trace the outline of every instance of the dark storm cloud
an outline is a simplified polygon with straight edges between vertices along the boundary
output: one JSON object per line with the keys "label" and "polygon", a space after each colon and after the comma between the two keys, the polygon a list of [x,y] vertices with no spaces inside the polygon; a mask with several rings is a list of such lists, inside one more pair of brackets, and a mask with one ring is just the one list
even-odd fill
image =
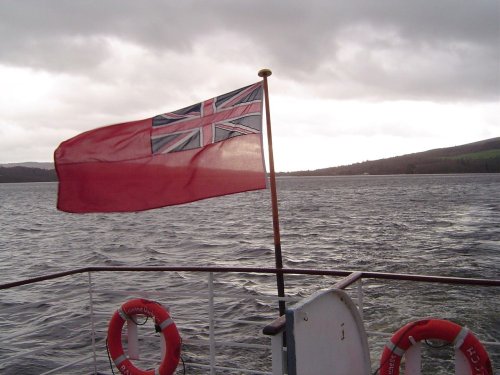
{"label": "dark storm cloud", "polygon": [[[188,56],[199,45],[205,43],[210,35],[237,35],[252,42],[240,51],[242,62],[247,55],[255,55],[286,79],[307,82],[318,90],[319,95],[338,98],[344,97],[397,98],[430,98],[434,100],[496,100],[500,93],[500,48],[499,3],[493,0],[465,1],[442,0],[405,2],[401,1],[240,1],[39,1],[3,1],[0,5],[0,63],[57,72],[73,73],[92,76],[94,70],[110,58],[109,40],[113,39],[135,44],[152,53],[174,52]],[[223,64],[225,56],[212,56]],[[208,54],[213,46],[207,45]]]}

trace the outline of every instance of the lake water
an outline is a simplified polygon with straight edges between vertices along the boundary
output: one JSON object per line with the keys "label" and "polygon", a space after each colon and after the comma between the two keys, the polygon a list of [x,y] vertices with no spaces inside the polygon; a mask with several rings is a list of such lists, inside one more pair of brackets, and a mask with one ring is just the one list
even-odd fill
{"label": "lake water", "polygon": [[[277,179],[284,267],[359,270],[466,277],[500,278],[500,174],[468,175],[358,176]],[[32,183],[28,184],[0,184],[0,283],[91,265],[122,266],[229,266],[274,267],[272,218],[268,191],[251,192],[138,213],[77,215],[60,212],[55,209],[57,183]],[[365,314],[368,329],[395,330],[414,318],[437,316],[468,326],[481,340],[492,341],[500,338],[500,301],[497,288],[470,288],[401,283],[384,284],[374,281],[367,283]],[[39,373],[38,369],[51,367],[42,358],[31,363],[19,362],[0,367],[2,373]],[[227,279],[229,287],[265,291],[272,287],[260,277]],[[297,277],[286,277],[286,293],[302,296],[314,292],[314,281],[301,282]],[[9,291],[1,294],[0,307],[11,307],[28,296]],[[442,366],[426,365],[432,374],[451,374],[448,361],[444,358]],[[500,347],[487,347],[497,372],[500,367]],[[106,288],[117,281],[103,276],[100,281]],[[372,355],[375,363],[380,352],[379,346]],[[2,315],[2,325],[8,328],[7,317]],[[5,347],[6,343],[1,340],[0,358]],[[328,286],[325,280],[321,279],[322,287]],[[386,340],[378,338],[382,345]]]}

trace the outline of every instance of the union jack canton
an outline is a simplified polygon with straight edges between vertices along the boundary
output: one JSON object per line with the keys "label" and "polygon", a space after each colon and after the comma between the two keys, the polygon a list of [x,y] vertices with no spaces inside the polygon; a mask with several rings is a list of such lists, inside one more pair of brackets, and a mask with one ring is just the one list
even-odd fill
{"label": "union jack canton", "polygon": [[262,100],[263,94],[262,81],[254,84],[176,111],[156,116],[152,119],[151,148],[153,154],[178,152],[200,148],[238,136],[249,134],[257,134],[261,132],[262,124]]}

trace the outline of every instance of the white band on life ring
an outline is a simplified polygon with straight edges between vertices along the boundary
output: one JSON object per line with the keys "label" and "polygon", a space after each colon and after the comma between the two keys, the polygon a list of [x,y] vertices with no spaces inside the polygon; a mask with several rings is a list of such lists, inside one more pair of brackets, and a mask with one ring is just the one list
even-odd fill
{"label": "white band on life ring", "polygon": [[405,353],[405,351],[397,346],[391,341],[389,341],[386,345],[389,350],[393,353],[400,357],[402,357]]}
{"label": "white band on life ring", "polygon": [[170,318],[169,318],[165,320],[159,324],[159,326],[162,331],[167,327],[171,325],[173,323],[174,323],[172,319]]}
{"label": "white band on life ring", "polygon": [[123,311],[121,307],[118,309],[118,313],[121,318],[125,321],[129,319],[129,316]]}
{"label": "white band on life ring", "polygon": [[462,328],[459,333],[455,338],[453,342],[454,347],[455,349],[459,349],[462,345],[469,332],[469,331],[466,327],[462,327]]}
{"label": "white band on life ring", "polygon": [[125,354],[122,354],[113,361],[117,367],[124,361],[128,358],[127,357]]}

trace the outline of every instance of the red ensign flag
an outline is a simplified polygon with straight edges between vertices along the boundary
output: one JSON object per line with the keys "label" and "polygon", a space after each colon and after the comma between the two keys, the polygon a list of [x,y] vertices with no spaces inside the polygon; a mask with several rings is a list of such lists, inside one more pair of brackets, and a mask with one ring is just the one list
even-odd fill
{"label": "red ensign flag", "polygon": [[116,212],[137,211],[184,203],[212,197],[266,188],[266,177],[262,146],[262,81],[254,84],[182,109],[147,119],[104,127],[85,132],[62,143],[55,152],[54,158],[59,181],[57,209],[69,212]]}

